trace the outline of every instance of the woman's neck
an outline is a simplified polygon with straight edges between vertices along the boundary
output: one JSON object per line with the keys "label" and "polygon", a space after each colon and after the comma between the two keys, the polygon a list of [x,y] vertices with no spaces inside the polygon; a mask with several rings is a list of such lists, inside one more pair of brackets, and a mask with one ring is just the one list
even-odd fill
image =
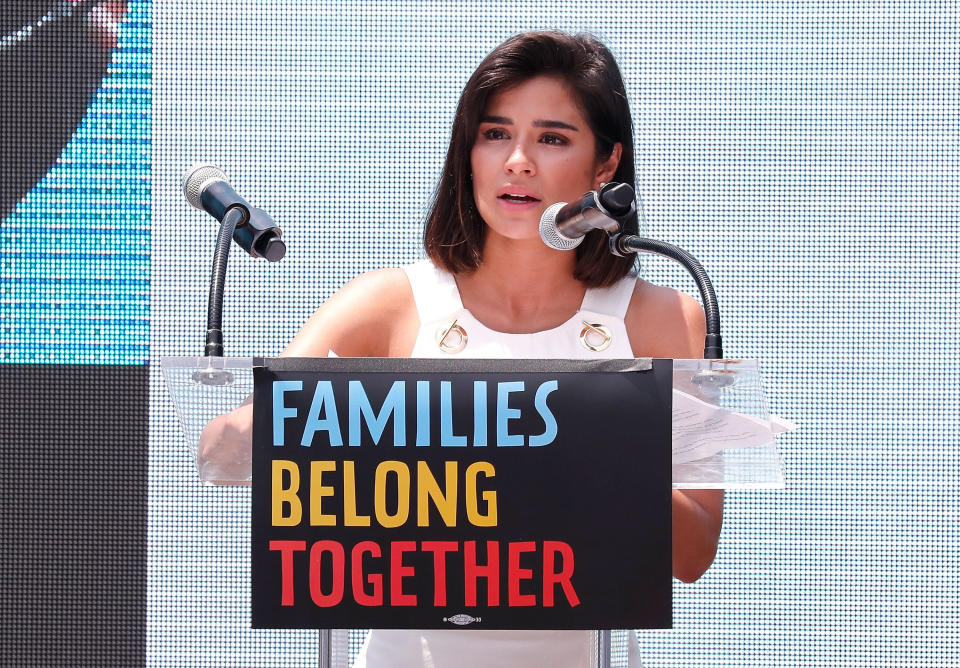
{"label": "woman's neck", "polygon": [[482,263],[474,272],[457,275],[457,281],[464,307],[486,325],[498,331],[511,332],[527,332],[540,331],[554,327],[566,321],[580,308],[586,287],[573,277],[575,253],[551,250],[538,240],[512,240],[489,234],[484,246]]}

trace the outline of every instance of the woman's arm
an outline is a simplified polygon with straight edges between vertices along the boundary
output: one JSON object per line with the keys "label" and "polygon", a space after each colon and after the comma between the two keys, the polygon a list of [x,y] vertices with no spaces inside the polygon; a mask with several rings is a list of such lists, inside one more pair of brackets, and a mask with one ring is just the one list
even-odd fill
{"label": "woman's arm", "polygon": [[281,356],[312,357],[326,357],[330,351],[342,357],[407,357],[413,348],[419,324],[411,287],[402,269],[382,269],[363,274],[346,284],[315,311],[284,351]]}
{"label": "woman's arm", "polygon": [[[696,300],[682,293],[638,280],[625,321],[635,356],[686,359],[702,357],[705,332],[705,318],[702,309]],[[673,576],[684,582],[693,582],[705,573],[713,561],[716,553],[722,524],[723,490],[673,490]]]}
{"label": "woman's arm", "polygon": [[723,490],[673,490],[673,576],[687,583],[694,582],[702,576],[713,562],[717,550],[722,523],[723,501]]}

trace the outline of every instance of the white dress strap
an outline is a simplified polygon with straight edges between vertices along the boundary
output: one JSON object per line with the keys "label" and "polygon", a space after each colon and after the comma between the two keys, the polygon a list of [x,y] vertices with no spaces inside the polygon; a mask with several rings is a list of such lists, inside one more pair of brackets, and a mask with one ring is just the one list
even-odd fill
{"label": "white dress strap", "polygon": [[583,299],[581,310],[609,316],[624,320],[635,288],[637,276],[628,276],[612,286],[599,288],[588,288]]}
{"label": "white dress strap", "polygon": [[425,259],[402,267],[410,283],[419,317],[422,323],[434,322],[456,314],[463,308],[458,289],[453,275],[435,267],[429,259]]}

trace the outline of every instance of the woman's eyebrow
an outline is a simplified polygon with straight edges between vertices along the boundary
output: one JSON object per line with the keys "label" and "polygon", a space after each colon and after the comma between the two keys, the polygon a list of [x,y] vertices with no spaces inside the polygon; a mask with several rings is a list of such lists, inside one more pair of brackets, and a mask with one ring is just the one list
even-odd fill
{"label": "woman's eyebrow", "polygon": [[[536,127],[555,129],[564,129],[579,132],[577,127],[561,121],[553,120],[536,120],[531,124]],[[488,123],[504,125],[513,125],[513,120],[509,118],[501,116],[487,115],[480,118],[480,123]]]}
{"label": "woman's eyebrow", "polygon": [[505,125],[512,125],[513,121],[506,117],[500,116],[489,115],[481,117],[480,123],[489,123]]}
{"label": "woman's eyebrow", "polygon": [[533,126],[538,127],[556,129],[565,129],[578,132],[578,128],[565,122],[553,120],[537,120],[533,122]]}

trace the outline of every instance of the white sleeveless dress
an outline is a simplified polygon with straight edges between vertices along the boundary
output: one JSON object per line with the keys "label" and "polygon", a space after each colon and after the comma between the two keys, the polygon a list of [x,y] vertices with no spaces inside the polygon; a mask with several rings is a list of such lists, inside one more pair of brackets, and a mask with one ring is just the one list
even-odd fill
{"label": "white sleeveless dress", "polygon": [[[566,322],[549,330],[526,334],[501,333],[488,329],[463,307],[454,277],[426,260],[403,267],[410,282],[421,323],[411,358],[521,358],[598,359],[634,358],[623,320],[637,280],[631,276],[608,288],[588,289],[578,312]],[[552,668],[589,668],[596,651],[589,631],[372,630],[353,664],[354,668],[500,668],[516,666],[542,666]],[[631,631],[627,636],[629,648],[628,667],[641,667],[635,636]],[[449,330],[455,321],[467,343],[459,351],[460,331],[449,332],[442,350],[437,339]],[[586,326],[602,325],[607,331],[587,328],[586,342],[596,348],[606,345],[601,351],[592,350],[580,341]]]}

